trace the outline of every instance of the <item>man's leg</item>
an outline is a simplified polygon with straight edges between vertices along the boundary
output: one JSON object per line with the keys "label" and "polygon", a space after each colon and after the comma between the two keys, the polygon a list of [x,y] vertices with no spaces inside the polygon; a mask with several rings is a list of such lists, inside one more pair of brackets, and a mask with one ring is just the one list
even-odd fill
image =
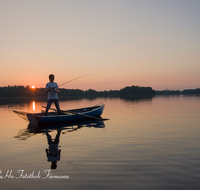
{"label": "man's leg", "polygon": [[48,110],[50,109],[52,102],[52,100],[48,100],[47,103],[46,109],[44,113],[44,116],[47,116]]}
{"label": "man's leg", "polygon": [[61,130],[59,130],[58,129],[57,134],[55,138],[55,141],[53,141],[57,144],[59,144],[60,134],[61,134]]}
{"label": "man's leg", "polygon": [[52,141],[51,135],[48,134],[50,133],[46,133],[47,141],[48,141],[48,145],[53,144]]}
{"label": "man's leg", "polygon": [[62,115],[62,111],[61,113],[59,104],[58,99],[54,99],[54,103],[58,112],[59,115]]}

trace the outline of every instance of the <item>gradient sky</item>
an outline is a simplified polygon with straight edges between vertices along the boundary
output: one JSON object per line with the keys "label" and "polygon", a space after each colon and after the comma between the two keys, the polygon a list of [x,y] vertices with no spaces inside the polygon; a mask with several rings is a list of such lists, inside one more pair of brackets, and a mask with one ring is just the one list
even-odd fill
{"label": "gradient sky", "polygon": [[48,75],[51,73],[55,74],[55,82],[60,84],[77,77],[90,73],[90,75],[72,82],[62,87],[86,90],[90,88],[97,90],[117,90],[129,85],[149,86],[156,90],[162,90],[166,89],[175,90],[180,90],[200,87],[200,0],[0,0],[0,61],[1,67],[0,82],[0,86],[17,85],[34,85],[37,87],[44,87],[48,80]]}

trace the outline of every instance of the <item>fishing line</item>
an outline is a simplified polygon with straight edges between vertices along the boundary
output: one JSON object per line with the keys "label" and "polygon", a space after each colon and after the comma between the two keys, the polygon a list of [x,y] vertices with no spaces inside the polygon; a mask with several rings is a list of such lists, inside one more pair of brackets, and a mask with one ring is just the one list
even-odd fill
{"label": "fishing line", "polygon": [[82,76],[81,76],[68,81],[57,86],[61,86],[73,81],[86,76],[91,74],[87,74]]}

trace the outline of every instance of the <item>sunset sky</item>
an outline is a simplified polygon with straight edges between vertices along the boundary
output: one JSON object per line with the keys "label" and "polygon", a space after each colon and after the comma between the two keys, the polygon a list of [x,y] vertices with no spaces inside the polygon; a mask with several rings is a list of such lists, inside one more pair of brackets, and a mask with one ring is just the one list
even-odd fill
{"label": "sunset sky", "polygon": [[91,74],[87,76],[67,84],[61,87],[86,90],[91,88],[95,90],[118,90],[126,86],[134,85],[141,86],[149,86],[156,90],[180,90],[192,88],[200,88],[200,0],[0,0],[0,61],[1,67],[0,82],[0,86],[17,85],[44,87],[48,80],[48,75],[52,73],[55,74],[55,82],[60,84],[83,75]]}

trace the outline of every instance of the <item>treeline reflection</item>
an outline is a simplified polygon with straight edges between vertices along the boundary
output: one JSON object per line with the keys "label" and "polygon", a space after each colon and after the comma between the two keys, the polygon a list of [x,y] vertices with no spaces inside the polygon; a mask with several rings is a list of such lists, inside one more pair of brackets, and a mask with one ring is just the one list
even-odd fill
{"label": "treeline reflection", "polygon": [[[47,99],[46,97],[40,97],[42,98],[36,97],[38,98],[0,98],[0,106],[2,107],[11,108],[16,107],[20,107],[22,108],[35,102],[34,104],[35,104],[39,103],[37,102],[46,103]],[[60,102],[65,101],[74,101],[87,100],[91,100],[89,101],[97,100],[101,102],[99,104],[107,101],[108,100],[121,99],[127,101],[138,101],[153,100],[151,99],[155,96],[145,97],[133,97],[133,98],[129,96],[119,97],[105,97],[101,98],[97,97],[66,97],[62,96],[64,97],[59,97],[59,100]]]}

